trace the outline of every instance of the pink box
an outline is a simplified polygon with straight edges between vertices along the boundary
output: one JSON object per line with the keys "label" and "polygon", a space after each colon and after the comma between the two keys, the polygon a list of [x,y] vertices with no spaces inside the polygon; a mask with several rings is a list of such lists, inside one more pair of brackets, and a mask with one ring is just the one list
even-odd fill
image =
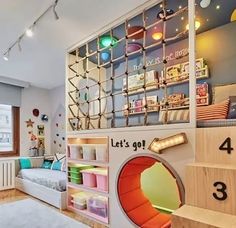
{"label": "pink box", "polygon": [[91,170],[89,169],[85,170],[83,170],[81,171],[83,178],[83,185],[89,187],[95,187],[97,186],[96,179],[95,173],[94,175],[92,168]]}
{"label": "pink box", "polygon": [[94,171],[93,171],[96,176],[97,188],[103,191],[108,191],[108,173],[107,169],[94,169]]}

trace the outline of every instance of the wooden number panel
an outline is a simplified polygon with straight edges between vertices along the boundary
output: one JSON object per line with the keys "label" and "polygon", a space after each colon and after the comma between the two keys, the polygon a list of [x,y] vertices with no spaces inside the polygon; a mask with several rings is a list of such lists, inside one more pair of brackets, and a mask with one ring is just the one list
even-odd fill
{"label": "wooden number panel", "polygon": [[186,204],[198,207],[226,213],[236,215],[236,190],[235,192],[236,184],[236,166],[205,163],[196,163],[187,166],[186,183]]}
{"label": "wooden number panel", "polygon": [[184,205],[179,209],[172,214],[172,219],[171,228],[217,228],[221,227],[230,228],[236,227],[236,216],[231,215],[223,213],[196,207],[191,206],[187,205]]}
{"label": "wooden number panel", "polygon": [[225,127],[221,128],[213,128],[197,129],[196,138],[196,162],[218,163],[219,164],[236,164],[236,127],[231,127],[223,128]]}

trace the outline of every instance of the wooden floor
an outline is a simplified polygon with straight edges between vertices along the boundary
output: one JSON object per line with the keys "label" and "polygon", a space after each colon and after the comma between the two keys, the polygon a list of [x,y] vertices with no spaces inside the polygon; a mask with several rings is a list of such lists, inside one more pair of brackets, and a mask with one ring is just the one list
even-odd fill
{"label": "wooden floor", "polygon": [[[15,190],[12,190],[0,191],[0,205],[5,203],[12,202],[24,199],[31,198],[38,201],[40,201],[24,193],[14,189]],[[67,216],[77,220],[93,228],[105,228],[105,226],[100,224],[94,223],[94,222],[67,210],[62,211],[41,201],[40,202],[50,207]]]}

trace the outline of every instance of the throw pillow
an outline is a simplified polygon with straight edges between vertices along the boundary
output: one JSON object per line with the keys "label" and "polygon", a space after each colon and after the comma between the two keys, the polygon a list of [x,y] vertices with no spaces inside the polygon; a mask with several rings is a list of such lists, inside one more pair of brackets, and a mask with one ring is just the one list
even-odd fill
{"label": "throw pillow", "polygon": [[30,159],[32,168],[41,168],[43,164],[44,160],[44,157],[31,157]]}
{"label": "throw pillow", "polygon": [[62,168],[62,162],[58,161],[54,161],[52,164],[51,170],[52,168],[52,170],[56,170],[63,171],[61,170]]}
{"label": "throw pillow", "polygon": [[56,162],[60,162],[61,164],[61,171],[66,172],[66,155],[64,154],[56,153],[54,157],[54,160],[52,166],[53,168],[53,164]]}
{"label": "throw pillow", "polygon": [[52,163],[53,162],[48,161],[44,161],[41,168],[50,169],[51,169]]}
{"label": "throw pillow", "polygon": [[220,103],[207,106],[203,106],[197,107],[197,120],[207,120],[222,119],[226,119],[227,117],[229,106],[229,100],[226,100]]}
{"label": "throw pillow", "polygon": [[20,164],[20,168],[23,169],[29,169],[33,167],[31,167],[31,163],[30,159],[26,158],[20,158],[19,160]]}
{"label": "throw pillow", "polygon": [[227,99],[231,96],[236,96],[236,84],[227,84],[229,85],[225,85],[215,86],[213,89],[213,103],[216,104],[217,104]]}
{"label": "throw pillow", "polygon": [[228,116],[227,118],[230,119],[236,119],[236,96],[230,96],[229,98],[230,102]]}
{"label": "throw pillow", "polygon": [[[172,122],[177,121],[175,122],[181,121],[185,122],[189,121],[189,109],[183,109],[179,110],[172,110],[168,111],[167,118],[168,123],[170,121],[174,121]],[[162,122],[166,121],[165,120],[166,111],[160,111],[159,117],[159,121]]]}

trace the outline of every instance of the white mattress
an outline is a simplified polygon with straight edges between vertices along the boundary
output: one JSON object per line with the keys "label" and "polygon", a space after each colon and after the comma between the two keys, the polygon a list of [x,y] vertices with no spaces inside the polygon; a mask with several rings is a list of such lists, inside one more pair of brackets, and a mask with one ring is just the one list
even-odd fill
{"label": "white mattress", "polygon": [[66,172],[59,171],[47,169],[37,168],[33,168],[31,169],[23,169],[19,171],[18,177],[24,179],[29,180],[33,182],[50,188],[61,192],[64,191],[66,191],[66,180],[67,182]]}

